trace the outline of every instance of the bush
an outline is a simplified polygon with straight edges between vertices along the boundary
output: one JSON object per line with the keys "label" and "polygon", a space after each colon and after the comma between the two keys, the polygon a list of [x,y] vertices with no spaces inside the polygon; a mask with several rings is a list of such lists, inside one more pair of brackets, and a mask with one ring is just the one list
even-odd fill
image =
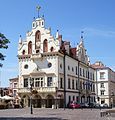
{"label": "bush", "polygon": [[0,104],[0,109],[4,109],[8,108],[8,107],[7,103],[3,102],[1,103]]}
{"label": "bush", "polygon": [[20,105],[19,104],[15,104],[14,107],[15,108],[20,108]]}

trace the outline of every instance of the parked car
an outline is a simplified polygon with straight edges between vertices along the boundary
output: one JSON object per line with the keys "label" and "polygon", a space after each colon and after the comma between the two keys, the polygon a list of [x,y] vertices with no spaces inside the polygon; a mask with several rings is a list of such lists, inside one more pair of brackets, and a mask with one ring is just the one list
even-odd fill
{"label": "parked car", "polygon": [[83,108],[88,108],[89,107],[88,103],[80,103],[80,107]]}
{"label": "parked car", "polygon": [[106,103],[102,104],[101,103],[101,107],[105,108],[108,107],[108,104]]}
{"label": "parked car", "polygon": [[98,103],[96,103],[95,106],[95,108],[100,108],[102,106]]}
{"label": "parked car", "polygon": [[90,103],[88,104],[90,108],[95,108],[95,103]]}
{"label": "parked car", "polygon": [[69,108],[80,108],[81,107],[80,104],[77,103],[72,101],[71,103],[70,101]]}

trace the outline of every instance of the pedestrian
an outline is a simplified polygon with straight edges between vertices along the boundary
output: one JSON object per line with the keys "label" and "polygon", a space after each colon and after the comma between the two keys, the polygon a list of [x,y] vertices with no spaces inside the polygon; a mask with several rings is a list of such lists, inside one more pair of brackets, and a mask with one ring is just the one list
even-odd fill
{"label": "pedestrian", "polygon": [[20,103],[22,109],[24,106],[24,105],[22,101]]}

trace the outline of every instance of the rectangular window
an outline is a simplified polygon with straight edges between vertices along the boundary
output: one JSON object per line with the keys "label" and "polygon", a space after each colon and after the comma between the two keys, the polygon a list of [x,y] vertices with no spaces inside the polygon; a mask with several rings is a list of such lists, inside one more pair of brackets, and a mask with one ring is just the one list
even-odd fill
{"label": "rectangular window", "polygon": [[47,86],[52,86],[53,85],[52,82],[52,77],[48,77],[47,80]]}
{"label": "rectangular window", "polygon": [[35,81],[35,87],[40,87],[40,81]]}
{"label": "rectangular window", "polygon": [[90,73],[90,78],[92,81],[92,73]]}
{"label": "rectangular window", "polygon": [[93,83],[93,92],[95,92],[95,85]]}
{"label": "rectangular window", "polygon": [[104,95],[104,90],[100,91],[101,93],[101,95]]}
{"label": "rectangular window", "polygon": [[71,96],[69,96],[69,104],[71,101]]}
{"label": "rectangular window", "polygon": [[104,79],[105,72],[100,72],[100,79]]}
{"label": "rectangular window", "polygon": [[89,78],[89,70],[88,72],[88,80]]}
{"label": "rectangular window", "polygon": [[14,88],[17,88],[17,83],[14,83]]}
{"label": "rectangular window", "polygon": [[102,88],[104,88],[104,83],[101,83],[100,86]]}
{"label": "rectangular window", "polygon": [[43,81],[41,81],[41,87],[43,87]]}
{"label": "rectangular window", "polygon": [[86,69],[86,78],[88,78],[87,71]]}
{"label": "rectangular window", "polygon": [[93,79],[94,81],[94,77],[95,77],[93,72]]}
{"label": "rectangular window", "polygon": [[76,79],[76,91],[78,88],[78,81]]}
{"label": "rectangular window", "polygon": [[80,76],[82,76],[82,71],[80,67]]}
{"label": "rectangular window", "polygon": [[35,87],[43,87],[43,77],[39,78],[35,78]]}
{"label": "rectangular window", "polygon": [[75,101],[75,96],[73,96],[73,101]]}
{"label": "rectangular window", "polygon": [[17,92],[17,90],[14,90],[13,92],[13,96],[16,96]]}
{"label": "rectangular window", "polygon": [[72,89],[74,89],[74,80],[72,80]]}
{"label": "rectangular window", "polygon": [[24,78],[24,87],[28,87],[28,78]]}
{"label": "rectangular window", "polygon": [[63,88],[63,80],[64,79],[60,78],[60,88]]}
{"label": "rectangular window", "polygon": [[78,69],[76,65],[76,75],[78,75]]}
{"label": "rectangular window", "polygon": [[70,79],[68,79],[68,89],[71,89],[70,85],[71,87],[70,83]]}
{"label": "rectangular window", "polygon": [[78,104],[79,101],[79,97],[77,95],[76,97],[76,101]]}
{"label": "rectangular window", "polygon": [[36,78],[35,81],[35,87],[40,87],[40,78]]}
{"label": "rectangular window", "polygon": [[83,77],[85,77],[85,70],[83,68]]}

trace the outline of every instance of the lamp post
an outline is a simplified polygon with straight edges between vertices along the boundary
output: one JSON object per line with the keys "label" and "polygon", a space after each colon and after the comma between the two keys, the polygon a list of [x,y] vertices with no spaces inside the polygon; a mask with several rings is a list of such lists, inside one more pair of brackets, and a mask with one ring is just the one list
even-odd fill
{"label": "lamp post", "polygon": [[32,93],[33,87],[32,89],[33,85],[33,82],[30,76],[30,94],[31,92],[30,101],[30,108],[31,114],[33,114],[32,101]]}
{"label": "lamp post", "polygon": [[113,106],[113,99],[114,93],[112,91],[111,96],[111,109]]}

